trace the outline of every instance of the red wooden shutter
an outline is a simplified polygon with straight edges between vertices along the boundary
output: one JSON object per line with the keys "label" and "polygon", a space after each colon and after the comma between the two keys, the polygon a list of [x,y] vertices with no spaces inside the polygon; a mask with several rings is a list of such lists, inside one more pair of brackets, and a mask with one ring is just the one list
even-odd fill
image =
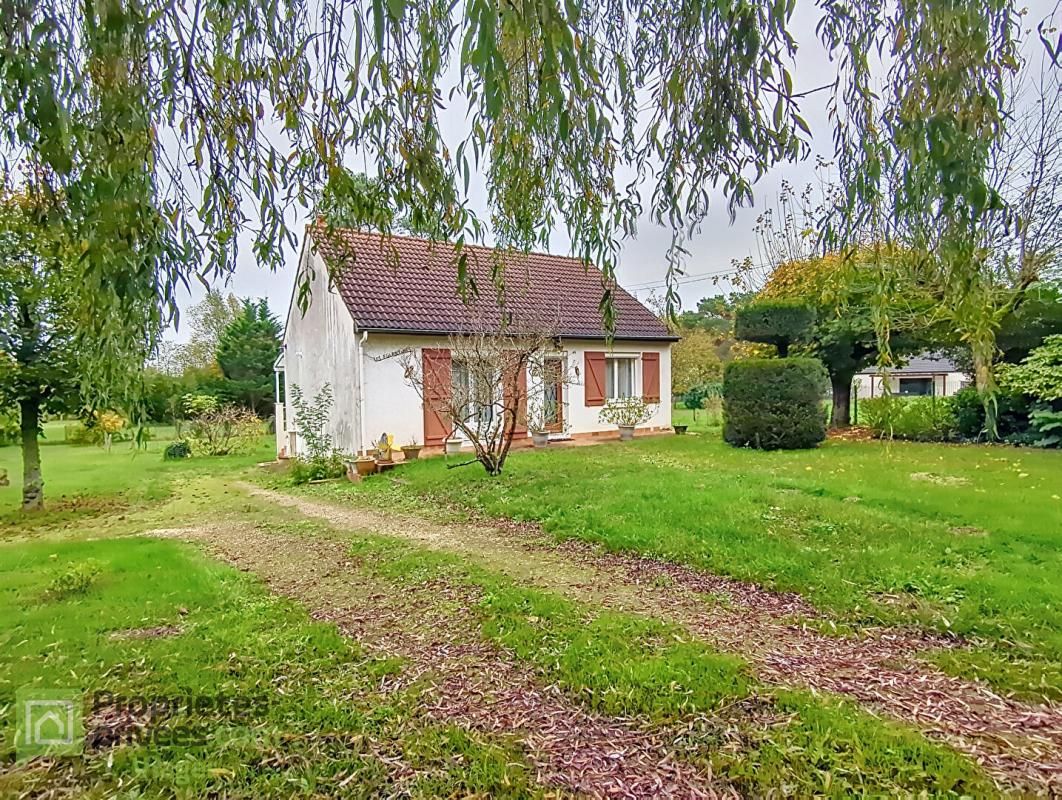
{"label": "red wooden shutter", "polygon": [[656,403],[660,402],[660,357],[658,352],[642,352],[643,377],[643,399],[647,402]]}
{"label": "red wooden shutter", "polygon": [[605,402],[605,368],[606,364],[604,352],[586,351],[584,356],[585,372],[585,406],[589,407],[596,406],[603,406]]}
{"label": "red wooden shutter", "polygon": [[448,349],[422,348],[424,396],[423,408],[424,424],[424,444],[430,446],[443,444],[450,432],[450,420],[445,410],[452,393],[451,354]]}
{"label": "red wooden shutter", "polygon": [[513,435],[517,437],[526,436],[527,432],[527,369],[520,360],[520,351],[505,351],[505,361],[513,365],[509,368],[510,374],[506,375],[503,381],[504,403],[506,409],[510,407],[514,391],[519,400],[516,410],[516,422]]}

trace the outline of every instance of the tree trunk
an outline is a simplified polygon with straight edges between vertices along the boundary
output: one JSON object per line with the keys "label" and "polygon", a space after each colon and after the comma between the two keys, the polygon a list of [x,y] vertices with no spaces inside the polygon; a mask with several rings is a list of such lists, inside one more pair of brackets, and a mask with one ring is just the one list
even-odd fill
{"label": "tree trunk", "polygon": [[23,489],[22,510],[28,512],[43,509],[44,485],[41,473],[39,444],[40,414],[40,397],[30,397],[20,401],[21,424],[20,424],[23,467]]}
{"label": "tree trunk", "polygon": [[998,387],[995,380],[994,368],[994,360],[996,349],[994,337],[981,337],[971,342],[971,349],[976,387],[980,395],[985,412],[985,433],[988,441],[998,441]]}
{"label": "tree trunk", "polygon": [[830,424],[831,429],[847,428],[851,425],[850,409],[851,405],[851,389],[855,371],[844,371],[830,374],[832,394],[832,410]]}

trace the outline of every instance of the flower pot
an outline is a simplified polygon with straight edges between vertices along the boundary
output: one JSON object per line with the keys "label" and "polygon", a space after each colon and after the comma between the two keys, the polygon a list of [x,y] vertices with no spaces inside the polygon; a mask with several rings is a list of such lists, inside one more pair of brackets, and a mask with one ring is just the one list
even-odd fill
{"label": "flower pot", "polygon": [[629,441],[633,439],[635,431],[635,426],[618,426],[620,434],[620,441]]}
{"label": "flower pot", "polygon": [[686,425],[673,425],[674,430],[677,435],[682,435],[687,432],[688,426]]}
{"label": "flower pot", "polygon": [[404,446],[401,448],[406,461],[418,460],[421,449],[421,445],[411,446]]}
{"label": "flower pot", "polygon": [[455,455],[460,453],[462,445],[462,441],[458,439],[450,439],[445,441],[445,455]]}
{"label": "flower pot", "polygon": [[544,447],[548,445],[549,441],[549,433],[546,431],[532,431],[531,435],[534,447]]}
{"label": "flower pot", "polygon": [[365,477],[374,473],[376,469],[376,464],[375,460],[371,458],[359,457],[354,463],[358,475]]}

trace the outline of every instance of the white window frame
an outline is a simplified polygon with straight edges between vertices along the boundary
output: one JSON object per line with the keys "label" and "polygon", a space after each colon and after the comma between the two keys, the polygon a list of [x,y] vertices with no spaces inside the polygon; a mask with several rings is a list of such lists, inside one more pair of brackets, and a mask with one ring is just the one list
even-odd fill
{"label": "white window frame", "polygon": [[[628,397],[640,397],[640,357],[636,354],[616,353],[606,355],[605,364],[605,391],[606,401]],[[618,367],[619,362],[630,363],[630,395],[622,395],[618,393],[619,377]]]}
{"label": "white window frame", "polygon": [[[463,361],[456,359],[451,362],[451,386],[460,368],[466,381],[465,390],[472,399],[466,413],[467,417],[476,419],[477,427],[482,430],[489,426],[493,419],[494,410],[493,405],[486,405],[489,416],[485,418],[483,414],[484,407],[475,400],[477,393],[476,388],[472,385],[474,377],[473,373],[467,369]],[[493,395],[493,402],[497,403],[502,397],[502,385],[500,375],[490,386]],[[464,432],[455,426],[451,436],[463,440],[467,438]]]}

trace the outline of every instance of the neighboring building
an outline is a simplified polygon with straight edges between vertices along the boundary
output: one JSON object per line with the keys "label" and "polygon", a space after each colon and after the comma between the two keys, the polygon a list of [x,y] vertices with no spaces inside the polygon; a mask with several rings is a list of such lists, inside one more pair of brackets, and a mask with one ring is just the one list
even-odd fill
{"label": "neighboring building", "polygon": [[[962,371],[949,359],[931,354],[909,358],[905,366],[888,370],[890,394],[904,396],[950,396],[972,383],[970,376]],[[870,367],[859,372],[853,382],[854,390],[859,398],[877,397],[883,394],[884,380],[876,367]]]}
{"label": "neighboring building", "polygon": [[505,311],[519,318],[550,319],[558,347],[549,356],[578,380],[548,389],[561,395],[551,436],[565,438],[616,431],[615,427],[598,421],[600,409],[610,397],[642,396],[660,406],[644,428],[661,429],[671,426],[671,345],[676,339],[656,316],[620,287],[610,286],[617,317],[612,342],[607,342],[599,305],[606,285],[601,272],[578,260],[545,254],[505,255],[481,246],[465,246],[469,273],[480,288],[481,298],[469,306],[460,300],[452,246],[414,238],[310,226],[302,246],[297,282],[309,277],[310,304],[305,314],[300,311],[294,291],[286,322],[283,349],[277,361],[277,455],[288,456],[303,452],[286,386],[298,386],[304,398],[311,399],[327,382],[335,393],[329,428],[336,447],[351,453],[369,449],[382,433],[393,434],[397,445],[417,441],[428,447],[441,446],[449,433],[404,377],[401,356],[430,359],[434,375],[442,362],[456,379],[463,373],[452,367],[448,349],[451,335],[471,332],[484,319],[502,320],[490,274],[499,256],[504,260]]}

